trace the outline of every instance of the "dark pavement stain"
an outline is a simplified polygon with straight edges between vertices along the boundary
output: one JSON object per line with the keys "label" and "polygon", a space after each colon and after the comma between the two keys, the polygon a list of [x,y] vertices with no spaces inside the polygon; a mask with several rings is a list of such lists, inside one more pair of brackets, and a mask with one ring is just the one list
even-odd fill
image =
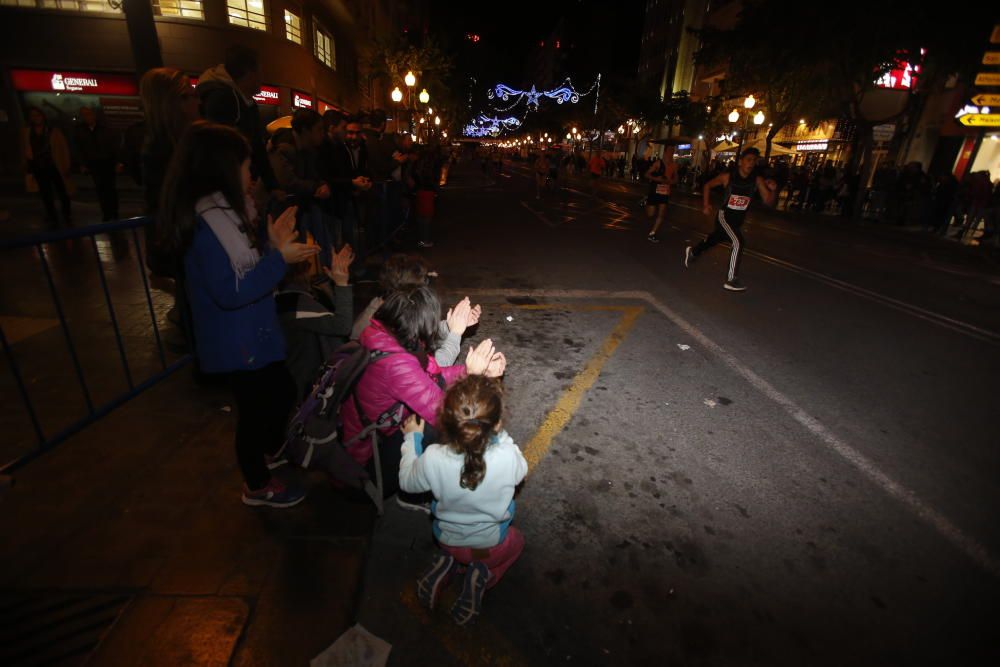
{"label": "dark pavement stain", "polygon": [[615,546],[619,549],[623,549],[627,548],[632,545],[631,544],[628,540],[623,540],[623,541]]}
{"label": "dark pavement stain", "polygon": [[546,578],[550,580],[553,584],[558,585],[562,584],[566,577],[565,571],[561,569],[555,569],[557,570],[547,571],[544,574]]}
{"label": "dark pavement stain", "polygon": [[673,553],[677,564],[680,569],[696,575],[703,575],[707,574],[710,568],[704,552],[699,545],[689,540],[683,539],[679,539]]}
{"label": "dark pavement stain", "polygon": [[750,518],[748,512],[745,508],[740,505],[735,503],[730,504],[739,512],[741,516],[746,519]]}
{"label": "dark pavement stain", "polygon": [[508,297],[507,300],[510,303],[516,305],[537,305],[538,301],[533,298],[529,297]]}
{"label": "dark pavement stain", "polygon": [[607,391],[607,387],[601,386],[599,386],[595,389],[603,391]]}
{"label": "dark pavement stain", "polygon": [[585,445],[584,450],[585,452],[593,456],[599,454],[599,450],[596,449],[592,447],[586,446]]}
{"label": "dark pavement stain", "polygon": [[731,404],[734,402],[730,399],[725,397],[719,396],[718,395],[717,399],[720,404],[724,406],[726,406]]}
{"label": "dark pavement stain", "polygon": [[573,377],[573,373],[565,371],[556,371],[552,374],[558,379],[569,379]]}
{"label": "dark pavement stain", "polygon": [[872,596],[871,599],[876,606],[881,609],[887,609],[887,606],[885,602],[877,596]]}
{"label": "dark pavement stain", "polygon": [[715,529],[710,526],[704,524],[703,528],[705,532],[709,535],[716,535],[716,533]]}
{"label": "dark pavement stain", "polygon": [[631,608],[633,604],[633,599],[631,594],[625,591],[618,590],[612,595],[610,601],[613,607],[617,609],[623,610]]}

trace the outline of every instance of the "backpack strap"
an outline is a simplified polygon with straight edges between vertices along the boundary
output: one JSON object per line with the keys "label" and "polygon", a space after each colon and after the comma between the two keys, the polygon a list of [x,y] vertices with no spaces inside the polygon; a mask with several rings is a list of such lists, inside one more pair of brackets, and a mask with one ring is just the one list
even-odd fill
{"label": "backpack strap", "polygon": [[[373,421],[368,418],[363,408],[357,395],[357,384],[354,388],[351,392],[352,399],[354,403],[356,411],[362,424],[366,429],[373,424],[379,429],[383,429],[392,426],[399,426],[402,422],[399,412],[400,408],[404,407],[404,402],[398,401],[384,411]],[[386,357],[396,354],[395,352],[379,351],[370,351],[368,365],[372,364]]]}

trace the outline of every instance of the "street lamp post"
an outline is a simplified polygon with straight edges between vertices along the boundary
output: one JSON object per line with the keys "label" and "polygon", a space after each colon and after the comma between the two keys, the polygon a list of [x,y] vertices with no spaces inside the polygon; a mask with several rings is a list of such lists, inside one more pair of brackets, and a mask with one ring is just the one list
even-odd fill
{"label": "street lamp post", "polygon": [[[756,101],[752,95],[748,95],[743,104],[745,109],[743,126],[740,135],[737,150],[737,160],[741,154],[745,136],[750,124],[751,120],[750,110],[755,106]],[[763,124],[765,117],[762,111],[758,111],[752,118],[753,124],[757,126]],[[729,121],[733,123],[738,122],[740,114],[735,108],[728,116]]]}

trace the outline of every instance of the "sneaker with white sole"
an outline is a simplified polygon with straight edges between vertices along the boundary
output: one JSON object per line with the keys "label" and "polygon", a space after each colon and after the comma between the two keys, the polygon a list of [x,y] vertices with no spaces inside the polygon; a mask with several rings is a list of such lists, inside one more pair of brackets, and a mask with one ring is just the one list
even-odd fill
{"label": "sneaker with white sole", "polygon": [[693,249],[690,245],[685,248],[684,263],[685,268],[689,268],[691,262],[694,260]]}
{"label": "sneaker with white sole", "polygon": [[449,582],[453,573],[457,569],[455,560],[450,554],[440,553],[435,558],[430,567],[417,581],[417,596],[419,601],[429,609],[433,609],[439,593]]}
{"label": "sneaker with white sole", "polygon": [[482,562],[475,562],[469,564],[464,577],[461,591],[451,610],[451,614],[455,623],[461,626],[467,625],[475,620],[481,612],[482,606],[482,600],[490,575],[488,568]]}
{"label": "sneaker with white sole", "polygon": [[746,288],[738,279],[734,279],[726,282],[723,286],[726,290],[739,292],[744,290],[745,292]]}
{"label": "sneaker with white sole", "polygon": [[305,489],[294,488],[277,479],[272,478],[266,487],[252,492],[244,485],[242,496],[242,502],[249,506],[262,506],[278,508],[287,508],[298,504],[306,497]]}
{"label": "sneaker with white sole", "polygon": [[661,241],[660,240],[656,234],[651,233],[647,236],[647,240],[653,243],[658,243]]}

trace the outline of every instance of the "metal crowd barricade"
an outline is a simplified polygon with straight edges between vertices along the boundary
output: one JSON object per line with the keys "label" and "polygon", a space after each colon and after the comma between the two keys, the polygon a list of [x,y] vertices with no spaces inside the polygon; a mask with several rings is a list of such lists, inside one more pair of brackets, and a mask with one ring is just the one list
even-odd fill
{"label": "metal crowd barricade", "polygon": [[[46,433],[38,417],[38,413],[21,373],[17,357],[0,324],[0,343],[37,440],[36,448],[0,466],[0,479],[51,449],[190,362],[193,356],[187,353],[168,364],[153,304],[139,233],[139,229],[153,223],[149,217],[139,217],[111,223],[106,223],[73,229],[53,231],[9,240],[0,241],[0,252],[4,253],[31,247],[35,249],[59,322],[66,348],[87,409],[85,415],[55,433]],[[96,259],[97,269],[128,390],[99,405],[95,404],[77,352],[73,334],[68,323],[44,248],[47,244],[89,238]],[[135,251],[139,277],[144,293],[157,349],[160,369],[152,375],[138,381],[133,377],[97,243],[96,236],[110,233],[124,233],[131,237],[131,246]]]}

